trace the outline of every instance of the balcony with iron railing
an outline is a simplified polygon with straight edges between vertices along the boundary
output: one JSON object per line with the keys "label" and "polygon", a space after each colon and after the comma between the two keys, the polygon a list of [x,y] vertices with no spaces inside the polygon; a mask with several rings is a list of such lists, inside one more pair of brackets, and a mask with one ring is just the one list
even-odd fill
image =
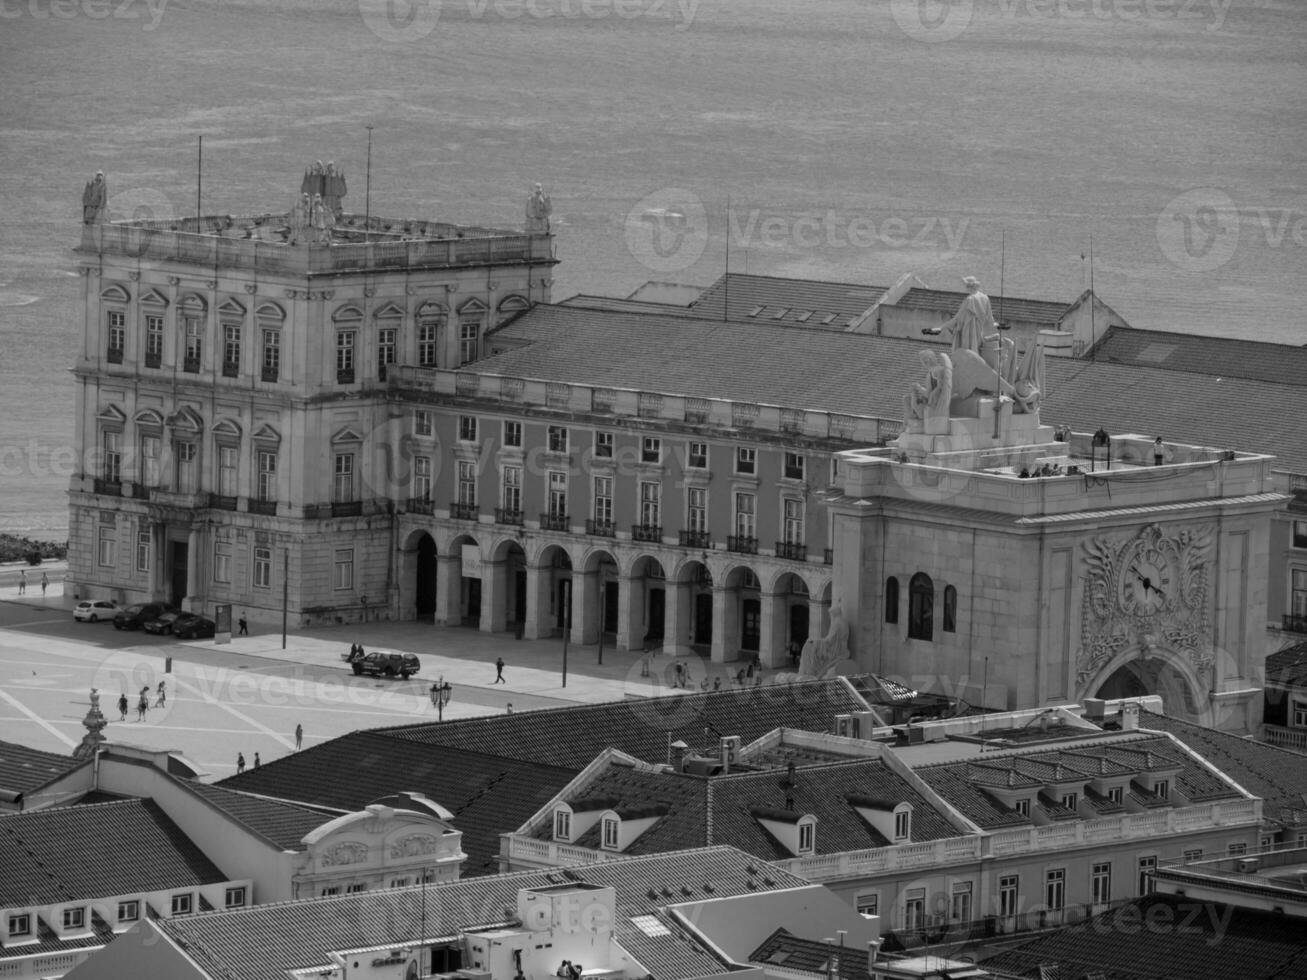
{"label": "balcony with iron railing", "polygon": [[222,368],[222,376],[229,378],[237,378],[240,374],[240,365],[234,362],[224,361]]}
{"label": "balcony with iron railing", "polygon": [[1284,631],[1298,633],[1307,633],[1307,615],[1303,615],[1283,614],[1283,618],[1282,627]]}
{"label": "balcony with iron railing", "polygon": [[540,516],[540,528],[543,530],[565,532],[569,530],[570,526],[570,520],[568,515],[564,514],[554,514],[542,513]]}
{"label": "balcony with iron railing", "polygon": [[524,524],[524,516],[521,509],[496,507],[494,511],[494,520],[496,524],[506,525],[521,526]]}
{"label": "balcony with iron railing", "polygon": [[144,359],[145,367],[157,369],[161,367],[161,355],[157,353],[146,353]]}
{"label": "balcony with iron railing", "polygon": [[106,356],[107,363],[122,364],[124,359],[124,352],[122,348],[111,347],[107,349]]}
{"label": "balcony with iron railing", "polygon": [[756,537],[744,535],[729,535],[727,541],[727,550],[731,552],[746,554],[757,554],[758,546]]}
{"label": "balcony with iron railing", "polygon": [[201,362],[199,357],[193,357],[187,356],[183,358],[183,372],[198,374],[201,369]]}
{"label": "balcony with iron railing", "polygon": [[425,496],[415,496],[407,498],[406,508],[408,512],[430,515],[434,512],[433,502],[430,497]]}
{"label": "balcony with iron railing", "polygon": [[586,533],[593,536],[612,537],[616,537],[616,523],[610,520],[587,519],[586,524]]}
{"label": "balcony with iron railing", "polygon": [[479,519],[479,508],[477,504],[471,503],[453,502],[450,506],[450,516],[454,519],[476,521]]}
{"label": "balcony with iron railing", "polygon": [[351,384],[355,382],[355,371],[352,367],[345,369],[337,369],[336,376],[336,384]]}
{"label": "balcony with iron railing", "polygon": [[799,561],[806,561],[807,553],[806,543],[777,541],[775,553],[777,558]]}
{"label": "balcony with iron railing", "polygon": [[685,547],[707,549],[713,547],[709,530],[680,530],[679,535],[679,545]]}
{"label": "balcony with iron railing", "polygon": [[94,478],[94,493],[107,496],[122,496],[123,492],[121,481],[108,479]]}
{"label": "balcony with iron railing", "polygon": [[353,501],[336,501],[331,504],[331,517],[344,517],[361,516],[363,512],[363,503],[360,499]]}
{"label": "balcony with iron railing", "polygon": [[211,509],[217,509],[231,511],[237,511],[238,499],[236,496],[223,495],[214,493],[209,493],[208,498],[208,507]]}
{"label": "balcony with iron railing", "polygon": [[275,382],[279,381],[279,368],[265,365],[261,369],[261,380],[265,382]]}
{"label": "balcony with iron railing", "polygon": [[659,543],[662,539],[662,525],[640,524],[634,524],[631,530],[632,540],[638,542],[646,542]]}
{"label": "balcony with iron railing", "polygon": [[824,551],[823,558],[824,564],[829,565],[833,563],[833,548],[826,548]]}
{"label": "balcony with iron railing", "polygon": [[277,512],[277,501],[266,499],[251,499],[247,501],[248,511],[253,514],[257,514],[267,516],[275,516]]}
{"label": "balcony with iron railing", "polygon": [[1297,728],[1265,723],[1262,726],[1260,741],[1301,753],[1307,753],[1307,728]]}

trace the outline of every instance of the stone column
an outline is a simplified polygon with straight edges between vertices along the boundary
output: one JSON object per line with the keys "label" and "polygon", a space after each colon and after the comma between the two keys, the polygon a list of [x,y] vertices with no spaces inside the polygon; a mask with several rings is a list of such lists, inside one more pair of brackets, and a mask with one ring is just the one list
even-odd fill
{"label": "stone column", "polygon": [[739,593],[738,589],[713,585],[713,632],[711,648],[711,661],[721,663],[737,659],[740,645],[739,628]]}
{"label": "stone column", "polygon": [[810,597],[808,602],[809,610],[809,617],[808,634],[809,638],[823,638],[829,628],[829,621],[830,603],[815,597]]}
{"label": "stone column", "polygon": [[598,571],[583,572],[573,569],[571,576],[571,629],[570,642],[580,645],[597,643],[602,605],[602,598],[600,594],[600,577]]}
{"label": "stone column", "polygon": [[461,600],[462,576],[462,562],[459,554],[439,554],[437,559],[435,624],[441,626],[451,626],[460,625],[462,621]]}
{"label": "stone column", "polygon": [[644,622],[645,587],[643,577],[619,575],[619,596],[616,644],[619,650],[641,650],[645,630]]}
{"label": "stone column", "polygon": [[187,584],[186,589],[187,595],[182,599],[184,609],[191,610],[190,596],[200,595],[199,568],[199,551],[202,538],[198,529],[191,528],[188,537],[187,568]]}
{"label": "stone column", "polygon": [[771,668],[787,666],[788,593],[763,593],[760,597],[760,638],[758,655],[763,666]]}
{"label": "stone column", "polygon": [[666,611],[664,644],[663,649],[666,654],[673,656],[687,656],[691,654],[690,642],[691,638],[693,611],[692,607],[693,582],[668,582],[666,584]]}
{"label": "stone column", "polygon": [[484,632],[502,632],[507,628],[508,584],[509,564],[506,560],[492,561],[482,561],[481,610],[479,629]]}
{"label": "stone column", "polygon": [[527,591],[523,637],[527,639],[539,639],[551,636],[555,621],[550,612],[550,598],[553,588],[552,564],[547,563],[540,565],[528,565],[526,569],[526,587]]}

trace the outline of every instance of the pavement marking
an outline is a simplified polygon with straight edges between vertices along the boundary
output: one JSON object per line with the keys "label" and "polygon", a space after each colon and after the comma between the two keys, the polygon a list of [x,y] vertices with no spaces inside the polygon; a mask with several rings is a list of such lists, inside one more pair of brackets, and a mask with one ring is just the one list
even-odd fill
{"label": "pavement marking", "polygon": [[56,728],[2,689],[0,689],[0,698],[6,701],[19,711],[27,718],[40,726],[68,747],[75,747],[79,744],[79,740],[73,740],[64,735]]}
{"label": "pavement marking", "polygon": [[247,715],[215,698],[206,697],[200,688],[180,678],[175,678],[174,683],[177,687],[186,689],[197,696],[197,700],[215,705],[244,722],[250,727],[258,730],[271,737],[289,749],[293,749],[293,736],[289,738],[264,725]]}
{"label": "pavement marking", "polygon": [[[62,617],[57,619],[48,619],[6,624],[6,629],[19,629],[24,627],[33,626],[53,625],[66,623],[68,620]],[[97,624],[88,624],[91,625],[99,625]]]}

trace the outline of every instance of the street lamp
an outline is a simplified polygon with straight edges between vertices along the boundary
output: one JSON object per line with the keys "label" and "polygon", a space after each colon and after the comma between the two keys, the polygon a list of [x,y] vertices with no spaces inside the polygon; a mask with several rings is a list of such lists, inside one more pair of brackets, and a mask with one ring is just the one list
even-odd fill
{"label": "street lamp", "polygon": [[433,706],[437,707],[438,713],[438,721],[443,721],[443,711],[446,705],[450,702],[452,694],[452,685],[445,681],[442,675],[437,682],[433,684],[430,690],[430,696]]}

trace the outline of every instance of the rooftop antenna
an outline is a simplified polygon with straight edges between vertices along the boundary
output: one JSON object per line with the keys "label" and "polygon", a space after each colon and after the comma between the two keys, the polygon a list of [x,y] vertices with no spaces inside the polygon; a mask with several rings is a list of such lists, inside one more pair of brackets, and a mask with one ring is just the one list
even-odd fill
{"label": "rooftop antenna", "polygon": [[1005,226],[1001,232],[1000,288],[998,298],[998,316],[997,327],[1000,332],[997,336],[997,354],[995,364],[996,380],[994,426],[994,439],[999,438],[1001,433],[1002,392],[1001,371],[1004,351],[1001,332],[1007,328],[1002,316],[1002,309],[1005,280]]}
{"label": "rooftop antenna", "polygon": [[729,298],[729,268],[731,231],[730,214],[730,196],[728,195],[726,206],[726,228],[725,251],[724,299],[723,308],[723,321],[729,320],[728,304]]}
{"label": "rooftop antenna", "polygon": [[1091,360],[1097,359],[1095,350],[1096,342],[1094,278],[1094,267],[1092,233],[1089,237],[1089,300],[1091,319],[1091,337],[1090,354]]}
{"label": "rooftop antenna", "polygon": [[368,135],[366,173],[365,180],[365,243],[370,242],[370,191],[371,169],[372,137],[373,125],[366,125]]}
{"label": "rooftop antenna", "polygon": [[202,213],[201,207],[202,191],[202,152],[203,134],[198,136],[197,165],[196,211],[198,221]]}

